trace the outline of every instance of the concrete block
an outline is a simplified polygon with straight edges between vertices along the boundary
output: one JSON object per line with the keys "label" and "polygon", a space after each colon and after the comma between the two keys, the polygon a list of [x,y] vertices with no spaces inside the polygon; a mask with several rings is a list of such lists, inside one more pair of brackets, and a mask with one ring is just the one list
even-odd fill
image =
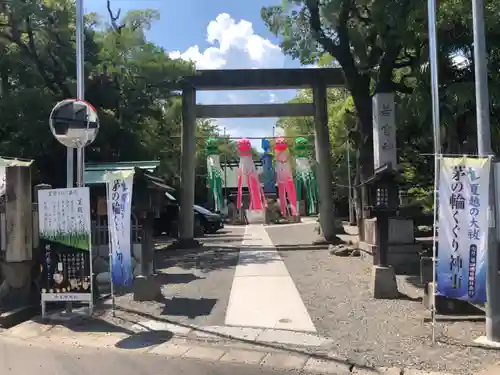
{"label": "concrete block", "polygon": [[304,366],[308,358],[304,356],[291,355],[280,353],[270,353],[264,358],[265,359],[261,362],[262,366],[269,367],[274,369],[293,370],[291,369],[301,370]]}
{"label": "concrete block", "polygon": [[[446,296],[436,295],[435,298],[435,303],[436,313],[440,315],[463,315],[480,316],[484,315],[484,311],[466,301],[445,297]],[[424,290],[424,294],[423,303],[425,307],[429,309],[432,307],[433,287],[433,283],[429,282]]]}
{"label": "concrete block", "polygon": [[37,304],[35,305],[28,305],[13,309],[8,309],[0,313],[0,328],[7,328],[13,327],[28,320],[32,318],[39,313],[40,306]]}
{"label": "concrete block", "polygon": [[103,257],[98,257],[93,260],[93,272],[98,274],[101,273],[105,272],[109,272],[109,268],[110,269],[108,260],[101,258]]}
{"label": "concrete block", "polygon": [[133,244],[132,247],[132,255],[135,260],[140,264],[142,252],[142,245],[140,244]]}
{"label": "concrete block", "polygon": [[266,329],[262,333],[258,335],[257,340],[259,342],[271,342],[285,344],[289,344],[303,346],[318,347],[330,343],[332,339],[330,339],[313,334],[302,332],[297,332],[285,330]]}
{"label": "concrete block", "polygon": [[432,372],[414,369],[404,369],[404,370],[403,374],[406,375],[454,375],[450,373],[438,372]]}
{"label": "concrete block", "polygon": [[352,370],[352,374],[355,375],[400,375],[403,371],[399,368],[395,368],[393,367],[389,368],[385,367],[372,369],[370,368],[362,368],[354,367]]}
{"label": "concrete block", "polygon": [[389,218],[389,235],[388,239],[390,244],[409,244],[414,243],[415,239],[414,232],[414,223],[412,219],[402,218]]}
{"label": "concrete block", "polygon": [[390,266],[385,267],[379,266],[373,266],[372,269],[371,290],[372,294],[375,299],[394,299],[399,297],[399,293],[395,274],[394,269]]}
{"label": "concrete block", "polygon": [[248,340],[256,341],[259,334],[260,334],[264,331],[259,328],[242,327],[220,326],[205,326],[198,330],[193,330],[193,335],[199,338],[210,339],[214,339],[222,337],[228,337],[233,339],[237,339]]}
{"label": "concrete block", "polygon": [[423,256],[420,260],[420,283],[423,285],[433,281],[433,258],[429,256],[430,257]]}
{"label": "concrete block", "polygon": [[0,274],[3,278],[3,281],[7,283],[11,288],[16,289],[20,289],[24,287],[29,286],[31,279],[32,266],[31,262],[0,262]]}
{"label": "concrete block", "polygon": [[204,360],[217,361],[225,354],[224,350],[220,349],[205,347],[194,347],[186,352],[182,357],[185,358],[197,359]]}
{"label": "concrete block", "polygon": [[260,364],[264,357],[265,357],[265,353],[256,351],[240,350],[231,349],[225,354],[220,359],[221,362],[227,362],[244,364],[255,365]]}
{"label": "concrete block", "polygon": [[106,271],[107,272],[102,272],[97,274],[96,278],[96,282],[99,284],[109,284],[111,281],[111,275],[110,273]]}
{"label": "concrete block", "polygon": [[[32,202],[31,171],[31,166],[10,165],[5,168],[5,178],[6,182],[5,191],[5,224],[6,248],[2,255],[4,261],[10,263],[25,262],[29,263],[33,257],[33,236],[32,223],[33,219]],[[16,288],[20,288],[20,286],[15,286],[9,281],[10,285]],[[30,272],[29,264],[25,266]]]}
{"label": "concrete block", "polygon": [[181,357],[191,349],[189,346],[177,345],[175,344],[165,343],[157,346],[148,352],[156,355],[160,355],[168,357]]}
{"label": "concrete block", "polygon": [[486,336],[480,336],[473,342],[483,348],[489,349],[493,349],[500,350],[500,343],[498,342],[489,340]]}
{"label": "concrete block", "polygon": [[186,335],[193,330],[192,328],[175,324],[160,321],[152,320],[147,321],[142,321],[137,323],[132,326],[132,330],[135,332],[170,332],[176,335]]}
{"label": "concrete block", "polygon": [[97,247],[97,252],[98,256],[104,259],[109,259],[109,246],[107,245],[101,245]]}
{"label": "concrete block", "polygon": [[133,293],[134,301],[153,301],[158,300],[161,296],[161,288],[160,284],[156,281],[154,276],[140,276],[135,278],[133,284]]}
{"label": "concrete block", "polygon": [[369,245],[375,245],[378,243],[377,228],[377,219],[375,218],[371,218],[363,220],[365,239],[364,237],[364,242]]}
{"label": "concrete block", "polygon": [[324,360],[320,359],[310,358],[306,363],[303,369],[305,373],[310,372],[314,372],[323,374],[346,375],[350,375],[351,373],[350,369],[350,365],[345,363],[333,360]]}

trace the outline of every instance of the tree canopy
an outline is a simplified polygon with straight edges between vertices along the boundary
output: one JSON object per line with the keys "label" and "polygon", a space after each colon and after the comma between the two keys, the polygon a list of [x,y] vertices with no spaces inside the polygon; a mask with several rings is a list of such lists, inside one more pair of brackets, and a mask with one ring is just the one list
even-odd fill
{"label": "tree canopy", "polygon": [[[357,152],[356,164],[359,168],[358,181],[369,177],[373,169],[372,95],[379,92],[396,92],[398,157],[404,169],[404,178],[412,193],[427,196],[432,182],[432,159],[429,154],[433,153],[429,57],[429,44],[427,28],[427,2],[414,0],[285,0],[281,5],[262,8],[262,18],[272,32],[280,38],[280,44],[284,53],[307,64],[315,63],[342,68],[349,94],[346,98],[329,94],[330,123],[333,161],[341,154],[346,128],[350,142]],[[439,2],[437,30],[438,34],[438,54],[442,149],[443,153],[477,153],[472,24],[471,3],[464,0],[446,0]],[[499,63],[498,14],[500,3],[494,0],[487,0],[485,10],[486,33],[488,53],[490,101],[494,152],[499,152]],[[284,119],[278,124],[286,129],[301,129],[312,126],[306,119]],[[334,164],[334,177],[338,166]],[[304,99],[301,93],[296,100]]]}
{"label": "tree canopy", "polygon": [[[84,55],[85,59],[85,99],[97,109],[101,125],[99,134],[94,144],[88,147],[86,154],[87,161],[97,162],[104,161],[160,160],[162,173],[171,184],[177,185],[180,171],[181,103],[177,89],[179,78],[194,73],[194,64],[178,59],[171,59],[163,48],[148,41],[144,34],[160,16],[158,11],[150,9],[136,10],[123,14],[107,0],[108,15],[104,18],[96,14],[86,14],[85,21]],[[53,106],[61,99],[76,97],[75,15],[74,2],[70,0],[11,0],[0,3],[0,110],[2,117],[0,131],[0,155],[35,159],[35,181],[49,183],[61,187],[65,182],[66,149],[55,140],[49,130],[48,117]],[[198,120],[198,154],[203,158],[204,139],[219,133],[216,124],[209,120]],[[199,185],[204,186],[205,161],[200,160],[197,174]],[[232,157],[236,148],[226,144],[224,151]]]}

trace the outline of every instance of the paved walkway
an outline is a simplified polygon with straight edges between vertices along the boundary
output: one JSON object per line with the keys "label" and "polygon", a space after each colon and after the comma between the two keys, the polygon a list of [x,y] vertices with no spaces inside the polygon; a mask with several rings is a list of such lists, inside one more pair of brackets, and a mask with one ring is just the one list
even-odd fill
{"label": "paved walkway", "polygon": [[229,303],[227,308],[225,324],[233,326],[284,329],[298,331],[317,332],[308,312],[280,254],[275,248],[263,225],[247,225],[232,285]]}

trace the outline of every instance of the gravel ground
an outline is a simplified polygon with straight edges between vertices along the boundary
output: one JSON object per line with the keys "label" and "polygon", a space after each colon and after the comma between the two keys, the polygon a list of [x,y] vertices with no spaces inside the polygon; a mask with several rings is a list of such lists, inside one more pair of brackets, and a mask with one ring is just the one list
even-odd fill
{"label": "gravel ground", "polygon": [[408,296],[404,299],[387,301],[371,299],[369,288],[371,267],[359,258],[348,258],[332,257],[327,250],[300,250],[300,244],[309,245],[315,237],[314,225],[301,225],[300,228],[267,228],[268,233],[275,245],[287,246],[288,251],[280,252],[310,314],[319,334],[333,338],[335,342],[330,349],[339,355],[355,362],[375,366],[411,367],[437,371],[451,371],[458,374],[470,374],[500,359],[499,352],[474,347],[471,341],[484,333],[484,323],[459,322],[451,323],[436,323],[438,343],[433,347],[431,343],[431,323],[424,323],[424,317],[428,316],[420,301],[423,292],[408,282],[408,278],[398,277],[399,290]]}
{"label": "gravel ground", "polygon": [[127,326],[142,321],[155,319],[202,326],[223,325],[235,268],[238,258],[239,246],[243,239],[244,227],[222,230],[215,235],[207,236],[201,239],[205,246],[204,250],[186,251],[156,251],[156,261],[158,278],[162,284],[162,292],[164,299],[157,302],[135,302],[131,293],[126,293],[116,297],[116,304],[119,309],[118,313],[119,319],[111,318],[110,303],[105,303],[102,307],[102,318],[116,325]]}

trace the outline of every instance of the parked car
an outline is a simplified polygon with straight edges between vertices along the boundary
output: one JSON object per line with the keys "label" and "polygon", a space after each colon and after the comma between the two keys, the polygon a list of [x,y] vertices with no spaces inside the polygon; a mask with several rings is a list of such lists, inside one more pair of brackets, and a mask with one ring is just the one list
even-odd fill
{"label": "parked car", "polygon": [[[194,230],[195,232],[195,236],[198,237],[206,233],[214,234],[220,229],[224,227],[224,222],[222,216],[207,209],[201,206],[194,205],[193,210],[195,226]],[[172,237],[178,237],[179,207],[177,204],[169,204],[165,206],[160,215],[160,217],[155,220],[154,236],[158,236],[164,233]]]}
{"label": "parked car", "polygon": [[206,233],[213,234],[224,227],[224,220],[222,215],[213,212],[201,206],[194,205],[195,217],[198,217],[199,220],[205,234]]}

